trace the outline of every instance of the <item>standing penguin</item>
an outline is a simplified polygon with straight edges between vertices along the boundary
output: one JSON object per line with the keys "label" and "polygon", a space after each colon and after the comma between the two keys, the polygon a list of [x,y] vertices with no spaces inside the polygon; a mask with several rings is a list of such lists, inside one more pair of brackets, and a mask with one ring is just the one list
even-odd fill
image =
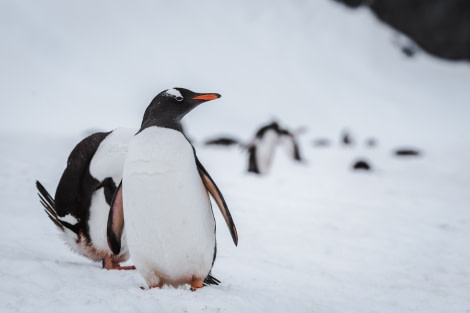
{"label": "standing penguin", "polygon": [[217,186],[196,156],[195,149],[188,141],[181,131],[181,119],[189,112],[201,103],[219,98],[220,94],[210,93],[196,93],[184,88],[173,88],[162,92],[153,99],[145,112],[140,130],[130,142],[125,162],[122,181],[114,197],[108,221],[108,242],[114,253],[119,254],[121,247],[121,236],[125,220],[128,247],[136,267],[150,288],[166,285],[179,286],[188,283],[193,291],[202,287],[205,279],[210,276],[210,272],[216,257],[216,246],[215,221],[208,193],[210,193],[219,207],[231,233],[233,241],[237,246],[238,240],[237,231],[225,201]]}
{"label": "standing penguin", "polygon": [[110,249],[107,243],[107,221],[109,213],[111,200],[122,177],[122,171],[128,143],[137,130],[122,128],[109,132],[98,132],[87,137],[77,144],[69,156],[66,169],[64,171],[57,188],[54,199],[40,182],[36,182],[39,196],[48,216],[59,229],[65,242],[73,251],[94,261],[101,261],[104,268],[109,269],[134,269],[133,265],[121,267],[119,263],[128,260],[129,254],[124,237],[123,242],[123,249],[118,253],[114,254]]}
{"label": "standing penguin", "polygon": [[248,146],[248,152],[249,156],[248,163],[248,172],[259,174],[266,174],[270,167],[277,144],[278,144],[280,127],[277,122],[273,122],[269,124],[264,126],[263,126],[256,132],[255,137],[252,142]]}

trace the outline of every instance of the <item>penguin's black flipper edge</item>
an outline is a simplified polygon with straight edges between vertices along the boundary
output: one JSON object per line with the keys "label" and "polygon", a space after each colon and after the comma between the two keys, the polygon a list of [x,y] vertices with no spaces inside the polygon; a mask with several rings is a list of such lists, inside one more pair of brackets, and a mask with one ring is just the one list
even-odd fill
{"label": "penguin's black flipper edge", "polygon": [[238,236],[236,227],[234,223],[231,215],[224,198],[222,194],[213,180],[209,174],[198,159],[199,158],[195,157],[199,173],[204,184],[206,188],[213,198],[217,204],[223,216],[231,234],[234,244],[238,246]]}
{"label": "penguin's black flipper edge", "polygon": [[123,232],[124,226],[123,204],[122,193],[122,181],[121,181],[112,199],[109,213],[108,217],[107,230],[107,237],[108,245],[115,255],[119,254],[121,249],[121,237]]}

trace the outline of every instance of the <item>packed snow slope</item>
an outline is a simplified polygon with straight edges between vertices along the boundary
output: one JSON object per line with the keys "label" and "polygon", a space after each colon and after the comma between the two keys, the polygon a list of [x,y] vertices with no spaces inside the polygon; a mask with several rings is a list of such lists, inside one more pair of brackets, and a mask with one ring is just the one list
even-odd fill
{"label": "packed snow slope", "polygon": [[0,35],[2,39],[0,82],[0,128],[6,131],[32,129],[36,132],[66,132],[74,134],[79,129],[97,128],[110,129],[119,126],[135,127],[140,124],[143,111],[154,96],[163,89],[179,86],[203,92],[220,92],[224,102],[215,102],[197,109],[187,123],[192,125],[195,136],[211,134],[218,131],[239,132],[248,137],[257,124],[271,117],[277,117],[293,126],[307,125],[313,133],[331,132],[347,126],[365,135],[374,134],[386,140],[402,142],[453,140],[469,139],[467,118],[470,114],[469,97],[470,67],[469,63],[448,63],[423,54],[414,59],[407,59],[394,45],[394,32],[374,18],[368,9],[350,10],[340,4],[325,0],[307,1],[267,0],[230,3],[213,0],[193,1],[83,1],[71,3],[56,0],[34,1],[3,0],[0,4]]}
{"label": "packed snow slope", "polygon": [[[0,225],[0,308],[2,312],[287,312],[465,312],[470,310],[470,191],[470,134],[468,120],[470,113],[470,64],[445,62],[422,54],[408,60],[393,44],[394,33],[365,10],[351,11],[332,1],[247,1],[228,3],[213,0],[193,1],[83,1],[71,3],[60,1],[5,1],[0,2],[0,89],[0,194],[2,202]],[[112,129],[120,126],[137,128],[148,103],[161,90],[178,86],[202,92],[219,92],[223,98],[203,104],[186,117],[184,126],[194,141],[200,159],[222,190],[237,226],[240,240],[236,248],[220,215],[217,211],[218,256],[212,273],[223,282],[191,293],[188,288],[140,290],[144,283],[137,271],[105,271],[100,265],[72,253],[58,238],[58,233],[41,208],[33,185],[37,178],[53,193],[73,146],[91,129]],[[231,134],[247,142],[257,126],[273,118],[293,129],[304,125],[308,131],[300,136],[304,164],[292,163],[281,150],[277,151],[269,175],[260,178],[246,173],[246,154],[238,149],[204,148],[201,141],[218,134]],[[424,152],[420,158],[400,159],[392,156],[391,149],[404,145],[416,146]],[[351,164],[358,156],[368,159],[374,168],[370,173],[351,172]],[[342,129],[351,129],[357,145],[346,149],[337,143]],[[312,146],[313,138],[329,138],[333,143],[327,149]],[[363,141],[372,136],[379,142],[375,148],[366,148]]]}

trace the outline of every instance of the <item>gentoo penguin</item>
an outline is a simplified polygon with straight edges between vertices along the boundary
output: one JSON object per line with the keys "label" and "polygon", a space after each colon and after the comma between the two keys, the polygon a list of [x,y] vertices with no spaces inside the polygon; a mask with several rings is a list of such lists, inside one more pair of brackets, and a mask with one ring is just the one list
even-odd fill
{"label": "gentoo penguin", "polygon": [[256,133],[254,139],[247,145],[248,155],[248,172],[259,174],[266,174],[269,170],[274,156],[275,150],[278,145],[281,146],[290,158],[298,162],[302,162],[303,160],[300,153],[299,145],[296,139],[297,135],[304,132],[304,128],[301,128],[294,132],[292,132],[282,127],[276,122],[271,122],[271,123],[261,127]]}
{"label": "gentoo penguin", "polygon": [[263,126],[256,132],[255,137],[252,142],[247,145],[249,157],[248,162],[248,172],[259,174],[266,174],[270,167],[275,149],[278,143],[279,135],[280,128],[277,122],[273,122],[264,126]]}
{"label": "gentoo penguin", "polygon": [[201,103],[219,98],[219,93],[196,93],[184,88],[173,88],[159,93],[151,102],[145,112],[140,130],[130,141],[125,161],[122,181],[114,196],[108,222],[108,242],[113,252],[119,254],[121,247],[121,236],[125,220],[128,249],[136,268],[143,277],[150,288],[166,285],[177,287],[188,283],[193,291],[203,286],[205,280],[209,275],[216,256],[216,246],[215,221],[208,193],[210,193],[219,207],[231,233],[233,241],[237,246],[238,240],[237,231],[225,201],[217,186],[198,159],[194,148],[181,131],[181,119],[189,112]]}
{"label": "gentoo penguin", "polygon": [[102,266],[107,269],[134,269],[133,265],[121,267],[119,263],[129,259],[129,254],[124,237],[123,241],[123,249],[115,255],[110,249],[107,243],[107,221],[109,213],[111,200],[122,177],[122,170],[127,149],[128,143],[137,130],[122,128],[109,132],[98,132],[87,137],[77,144],[68,158],[67,165],[59,182],[54,199],[38,180],[36,183],[40,199],[49,217],[60,230],[62,236],[66,243],[73,251],[94,261],[102,261]]}

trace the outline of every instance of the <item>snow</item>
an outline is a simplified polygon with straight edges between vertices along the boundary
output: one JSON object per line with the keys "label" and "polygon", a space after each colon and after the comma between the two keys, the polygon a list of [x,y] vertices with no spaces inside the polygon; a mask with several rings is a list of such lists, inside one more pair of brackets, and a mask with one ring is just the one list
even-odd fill
{"label": "snow", "polygon": [[[56,1],[5,1],[0,2],[1,71],[0,86],[0,191],[3,207],[0,222],[0,307],[2,312],[201,312],[287,312],[465,312],[470,310],[470,209],[470,171],[469,90],[470,74],[468,62],[445,62],[421,53],[409,60],[393,46],[393,32],[379,22],[365,9],[351,11],[333,1],[246,1],[226,4],[216,0],[159,2],[151,1],[83,1],[72,3]],[[185,117],[185,129],[194,140],[199,158],[224,194],[239,233],[239,246],[235,248],[222,218],[216,209],[218,254],[212,274],[223,282],[191,293],[187,288],[139,289],[146,284],[137,271],[105,271],[100,265],[70,252],[43,211],[36,195],[34,182],[37,178],[51,191],[55,190],[71,149],[92,129],[138,128],[145,109],[156,94],[172,86],[181,86],[197,92],[209,90],[223,94],[220,100],[203,104]],[[249,141],[259,125],[275,118],[292,129],[305,126],[307,131],[300,135],[301,151],[307,159],[303,164],[293,163],[280,148],[276,152],[270,173],[263,178],[245,173],[246,155],[236,149],[205,148],[197,143],[223,132]],[[417,147],[424,152],[422,157],[405,159],[392,156],[391,150],[399,146]],[[349,170],[356,158],[369,159],[374,170],[369,173]],[[341,130],[350,129],[357,145],[347,148],[338,145]],[[328,148],[314,148],[313,138],[329,138],[334,143]],[[377,148],[364,147],[365,138],[377,138]]]}

